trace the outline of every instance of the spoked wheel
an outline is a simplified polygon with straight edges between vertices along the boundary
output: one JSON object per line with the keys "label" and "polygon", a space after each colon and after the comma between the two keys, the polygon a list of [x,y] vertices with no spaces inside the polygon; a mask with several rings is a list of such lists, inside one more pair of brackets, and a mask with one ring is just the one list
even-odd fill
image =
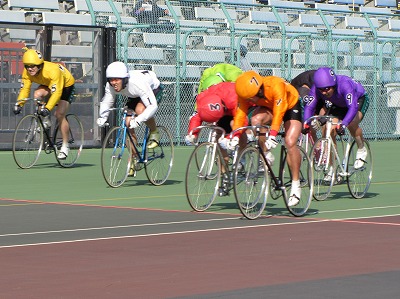
{"label": "spoked wheel", "polygon": [[369,143],[365,139],[364,145],[367,150],[367,155],[365,159],[356,159],[357,152],[358,148],[356,143],[354,140],[350,148],[347,167],[347,171],[349,174],[347,181],[348,188],[351,194],[355,198],[363,198],[367,192],[371,183],[373,167],[372,153],[371,152]]}
{"label": "spoked wheel", "polygon": [[186,179],[185,186],[187,199],[193,210],[201,212],[206,210],[211,206],[217,195],[221,177],[221,163],[220,158],[217,152],[216,144],[206,142],[198,145],[190,156],[186,172]]}
{"label": "spoked wheel", "polygon": [[324,138],[319,138],[315,143],[311,151],[310,158],[312,165],[314,184],[313,196],[317,200],[325,200],[330,194],[335,180],[336,160],[331,154],[330,158],[329,155],[328,139]]}
{"label": "spoked wheel", "polygon": [[172,137],[168,129],[162,126],[157,126],[160,137],[157,147],[151,149],[147,148],[146,151],[146,155],[145,172],[148,179],[153,185],[162,185],[166,181],[170,174],[172,168],[174,156],[174,147]]}
{"label": "spoked wheel", "polygon": [[239,155],[237,161],[241,161],[242,167],[236,167],[234,174],[234,194],[240,210],[243,215],[248,219],[257,219],[263,212],[266,206],[269,189],[269,180],[268,171],[265,160],[258,148],[252,147],[251,146],[244,149]]}
{"label": "spoked wheel", "polygon": [[104,140],[101,153],[101,167],[103,176],[105,180],[108,185],[115,188],[121,186],[126,180],[129,173],[131,163],[132,155],[132,146],[129,138],[125,138],[124,133],[124,129],[120,127],[113,127],[107,134]]}
{"label": "spoked wheel", "polygon": [[285,155],[284,165],[285,165],[281,180],[282,180],[287,190],[286,194],[285,203],[287,208],[292,215],[299,217],[304,215],[308,210],[312,200],[313,194],[313,176],[312,167],[308,156],[304,149],[299,146],[297,146],[300,153],[301,160],[299,176],[301,192],[300,200],[298,204],[291,206],[288,205],[288,200],[290,195],[290,191],[292,179],[292,174],[289,168],[287,161],[287,155]]}
{"label": "spoked wheel", "polygon": [[42,149],[44,136],[42,128],[36,116],[32,115],[25,115],[19,122],[15,130],[13,138],[13,157],[16,163],[20,168],[25,169],[31,168],[37,161],[39,157],[40,153]]}
{"label": "spoked wheel", "polygon": [[57,157],[62,145],[63,141],[60,127],[58,125],[55,131],[54,141],[53,141],[57,148],[56,154],[56,158],[60,166],[67,168],[71,167],[75,164],[79,157],[81,153],[83,147],[84,139],[84,133],[83,126],[81,122],[77,116],[73,114],[69,114],[66,116],[69,126],[69,135],[68,139],[69,151],[67,157],[64,159],[60,159]]}

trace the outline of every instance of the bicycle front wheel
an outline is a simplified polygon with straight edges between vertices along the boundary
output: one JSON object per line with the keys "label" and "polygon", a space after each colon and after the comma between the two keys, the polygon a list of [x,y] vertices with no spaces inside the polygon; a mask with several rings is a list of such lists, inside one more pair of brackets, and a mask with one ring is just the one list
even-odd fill
{"label": "bicycle front wheel", "polygon": [[197,146],[192,153],[189,159],[186,172],[186,179],[185,184],[186,196],[189,203],[193,210],[200,212],[206,210],[211,206],[217,195],[219,187],[221,175],[221,162],[217,151],[216,144],[205,142]]}
{"label": "bicycle front wheel", "polygon": [[172,168],[174,157],[174,147],[172,137],[168,129],[162,126],[157,126],[159,137],[158,146],[151,149],[147,148],[146,150],[145,167],[145,172],[147,177],[151,184],[156,185],[161,185],[165,183],[169,176]]}
{"label": "bicycle front wheel", "polygon": [[43,129],[40,124],[37,117],[33,115],[26,115],[18,123],[14,133],[12,146],[13,156],[14,160],[19,167],[23,169],[27,169],[32,167],[37,161],[41,152],[44,138],[43,133]]}
{"label": "bicycle front wheel", "polygon": [[120,127],[113,127],[107,134],[104,140],[101,153],[101,167],[103,176],[105,180],[108,185],[115,188],[121,186],[126,180],[129,173],[131,163],[132,155],[132,146],[130,141],[125,134],[128,134],[127,130]]}
{"label": "bicycle front wheel", "polygon": [[74,166],[80,155],[83,147],[84,139],[84,133],[83,126],[81,122],[77,116],[73,114],[69,114],[66,116],[69,126],[69,130],[68,141],[69,151],[67,157],[64,159],[60,159],[57,157],[62,145],[63,140],[60,127],[58,125],[54,134],[54,139],[53,141],[57,149],[56,154],[56,158],[60,166],[67,168]]}
{"label": "bicycle front wheel", "polygon": [[314,181],[314,188],[313,195],[315,199],[321,201],[326,199],[330,195],[335,179],[336,160],[333,156],[329,147],[329,140],[325,138],[319,138],[315,143],[311,151],[310,158],[312,165]]}
{"label": "bicycle front wheel", "polygon": [[[312,200],[313,194],[313,175],[312,166],[309,158],[305,150],[301,147],[297,145],[300,155],[300,165],[299,178],[300,182],[301,194],[298,204],[291,206],[288,205],[288,200],[289,196],[285,196],[285,204],[289,212],[293,215],[297,217],[303,216],[308,210]],[[290,190],[291,186],[292,179],[292,173],[287,162],[287,152],[284,161],[284,170],[282,174],[281,180],[286,188],[286,190]]]}
{"label": "bicycle front wheel", "polygon": [[234,192],[236,201],[241,212],[247,219],[257,219],[263,212],[266,206],[269,189],[269,177],[265,159],[259,149],[251,146],[244,149],[239,155],[237,159],[241,163],[242,167],[235,167],[234,178]]}
{"label": "bicycle front wheel", "polygon": [[350,148],[347,166],[347,170],[348,174],[347,181],[348,188],[353,198],[363,198],[367,192],[371,183],[372,177],[373,164],[372,155],[368,141],[364,140],[364,145],[367,150],[367,155],[365,159],[361,160],[357,160],[356,156],[358,148],[356,143],[354,140]]}

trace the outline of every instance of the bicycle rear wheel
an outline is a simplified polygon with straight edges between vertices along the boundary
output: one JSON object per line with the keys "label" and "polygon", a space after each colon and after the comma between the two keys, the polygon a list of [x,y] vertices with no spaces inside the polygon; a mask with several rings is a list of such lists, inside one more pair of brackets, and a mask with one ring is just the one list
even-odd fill
{"label": "bicycle rear wheel", "polygon": [[367,156],[360,167],[355,168],[356,156],[358,148],[356,143],[354,140],[350,148],[347,166],[347,172],[350,174],[347,178],[347,182],[348,188],[351,194],[355,198],[363,198],[367,192],[371,183],[372,177],[373,164],[372,155],[368,141],[364,140],[364,145],[367,150]]}
{"label": "bicycle rear wheel", "polygon": [[169,176],[172,168],[174,157],[174,147],[172,137],[168,129],[162,126],[157,126],[160,138],[157,147],[151,149],[147,148],[145,154],[146,158],[145,159],[145,172],[147,177],[151,184],[156,185],[161,185],[165,183]]}
{"label": "bicycle rear wheel", "polygon": [[101,153],[101,166],[103,177],[108,185],[115,188],[121,186],[126,180],[129,173],[131,163],[132,155],[132,146],[128,136],[126,137],[124,133],[128,134],[127,130],[120,127],[113,127],[107,134],[104,140]]}
{"label": "bicycle rear wheel", "polygon": [[[313,194],[313,177],[312,166],[309,158],[307,154],[303,148],[297,145],[301,157],[300,162],[299,181],[300,179],[301,194],[300,198],[299,203],[293,206],[288,206],[288,196],[285,196],[285,204],[289,212],[293,215],[297,217],[303,216],[308,210],[312,200]],[[284,160],[284,170],[281,179],[283,183],[286,188],[286,190],[290,190],[291,186],[292,178],[292,174],[290,170],[289,166],[287,162],[287,153]]]}
{"label": "bicycle rear wheel", "polygon": [[[315,199],[320,201],[326,199],[331,193],[335,178],[336,160],[333,156],[329,150],[328,139],[324,138],[319,138],[315,143],[311,151],[310,160],[311,160],[314,180],[314,186],[313,195]],[[332,156],[328,159],[328,153]]]}
{"label": "bicycle rear wheel", "polygon": [[63,141],[61,131],[59,125],[56,128],[53,141],[56,147],[57,147],[56,158],[60,166],[67,168],[74,166],[80,155],[83,147],[84,139],[84,135],[83,126],[81,122],[77,116],[73,114],[69,114],[66,116],[69,126],[69,138],[68,136],[69,151],[68,156],[64,159],[58,159],[58,153],[61,148]]}
{"label": "bicycle rear wheel", "polygon": [[241,212],[247,219],[257,219],[263,212],[266,206],[269,189],[269,180],[268,171],[265,160],[262,153],[260,153],[259,149],[251,146],[244,149],[239,155],[237,161],[241,161],[243,168],[236,167],[234,174],[234,192],[236,201]]}
{"label": "bicycle rear wheel", "polygon": [[14,133],[12,146],[13,156],[14,160],[19,167],[23,169],[27,169],[32,167],[37,161],[40,155],[42,149],[44,137],[43,134],[43,129],[40,124],[37,117],[33,115],[26,115],[18,123]]}
{"label": "bicycle rear wheel", "polygon": [[211,206],[217,195],[220,183],[221,175],[221,162],[217,151],[216,144],[205,142],[197,146],[192,153],[189,159],[186,172],[186,179],[185,184],[186,196],[189,203],[193,210],[200,212],[206,210]]}

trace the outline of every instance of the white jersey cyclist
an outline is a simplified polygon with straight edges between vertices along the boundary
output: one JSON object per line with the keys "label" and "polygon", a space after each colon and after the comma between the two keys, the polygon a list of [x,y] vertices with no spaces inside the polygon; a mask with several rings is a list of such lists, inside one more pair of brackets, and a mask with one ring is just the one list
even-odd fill
{"label": "white jersey cyclist", "polygon": [[115,101],[116,95],[122,95],[127,97],[130,99],[140,98],[146,108],[142,113],[138,115],[135,119],[138,123],[144,122],[153,117],[158,108],[157,100],[154,91],[160,87],[160,82],[155,73],[151,71],[143,70],[133,70],[128,72],[129,77],[128,77],[121,91],[117,92],[108,81],[105,88],[105,93],[100,104],[99,117],[106,121],[108,117],[110,108],[113,107]]}

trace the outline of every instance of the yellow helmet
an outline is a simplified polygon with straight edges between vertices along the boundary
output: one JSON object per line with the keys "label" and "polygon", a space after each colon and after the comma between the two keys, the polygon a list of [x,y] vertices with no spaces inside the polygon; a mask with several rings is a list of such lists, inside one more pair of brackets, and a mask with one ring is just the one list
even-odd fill
{"label": "yellow helmet", "polygon": [[236,92],[239,97],[247,99],[250,98],[254,97],[258,92],[261,87],[262,83],[262,77],[257,72],[253,71],[246,71],[239,76],[236,81]]}
{"label": "yellow helmet", "polygon": [[39,51],[31,49],[29,49],[23,54],[23,58],[22,58],[24,66],[25,65],[39,65],[43,64],[44,60],[42,55]]}

